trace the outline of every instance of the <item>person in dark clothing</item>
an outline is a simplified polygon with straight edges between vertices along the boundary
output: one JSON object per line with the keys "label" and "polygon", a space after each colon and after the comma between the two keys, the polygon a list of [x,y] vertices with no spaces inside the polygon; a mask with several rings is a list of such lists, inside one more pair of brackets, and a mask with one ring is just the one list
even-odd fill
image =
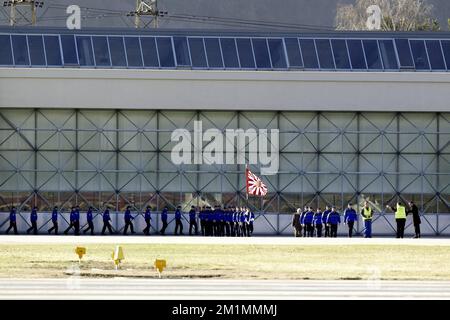
{"label": "person in dark clothing", "polygon": [[302,236],[305,237],[307,236],[307,228],[304,223],[304,217],[309,210],[310,209],[306,206],[305,206],[303,211],[300,216],[300,220],[303,231],[303,232]]}
{"label": "person in dark clothing", "polygon": [[50,234],[53,230],[56,236],[58,233],[58,208],[56,205],[53,209],[51,219],[53,226],[48,230],[48,234]]}
{"label": "person in dark clothing", "polygon": [[325,229],[324,237],[330,237],[330,228],[328,224],[327,223],[328,216],[331,211],[329,206],[328,205],[325,207],[325,211],[322,214],[322,223]]}
{"label": "person in dark clothing", "polygon": [[314,233],[313,221],[314,213],[313,209],[312,207],[308,207],[306,212],[303,216],[302,224],[306,229],[306,233],[307,237],[313,237]]}
{"label": "person in dark clothing", "polygon": [[337,237],[338,224],[342,223],[341,222],[340,214],[337,212],[335,206],[333,206],[330,213],[329,214],[327,220],[327,224],[331,225],[330,226],[330,237]]}
{"label": "person in dark clothing", "polygon": [[89,230],[92,236],[93,234],[94,236],[94,232],[93,215],[93,210],[92,206],[90,206],[86,214],[86,218],[88,226],[89,227],[83,230],[83,234],[86,234]]}
{"label": "person in dark clothing", "polygon": [[413,218],[413,223],[415,231],[415,236],[412,238],[420,238],[421,236],[421,232],[420,228],[421,220],[418,207],[417,207],[413,201],[409,201],[409,210],[407,211],[407,215],[411,213]]}
{"label": "person in dark clothing", "polygon": [[151,224],[151,207],[149,206],[147,206],[144,215],[144,220],[146,224],[146,226],[143,231],[143,232],[145,235],[149,235],[150,234]]}
{"label": "person in dark clothing", "polygon": [[294,214],[292,218],[292,226],[294,230],[294,236],[297,237],[301,237],[302,235],[302,228],[300,218],[301,214],[301,210],[299,207]]}
{"label": "person in dark clothing", "polygon": [[134,227],[132,221],[134,218],[131,213],[131,206],[127,206],[126,210],[124,214],[124,220],[125,224],[123,234],[126,235],[127,235],[128,227],[129,227],[132,234],[135,234]]}
{"label": "person in dark clothing", "polygon": [[162,224],[163,224],[161,229],[160,232],[161,235],[165,235],[165,231],[168,225],[168,221],[167,223],[168,217],[168,208],[166,207],[164,207],[163,211],[161,213],[161,218]]}
{"label": "person in dark clothing", "polygon": [[13,205],[10,211],[9,218],[9,226],[6,231],[6,233],[7,235],[12,228],[15,234],[17,235],[18,233],[17,229],[16,216],[16,209]]}
{"label": "person in dark clothing", "polygon": [[353,234],[353,230],[355,221],[357,221],[357,214],[355,208],[354,210],[351,203],[349,203],[347,208],[344,212],[344,223],[347,224],[348,228],[348,237],[351,238]]}
{"label": "person in dark clothing", "polygon": [[199,216],[200,224],[200,228],[201,232],[200,232],[202,236],[206,236],[206,227],[205,214],[206,210],[205,206],[203,206],[200,211]]}
{"label": "person in dark clothing", "polygon": [[315,227],[317,237],[322,237],[322,225],[323,227],[322,218],[322,213],[320,209],[321,208],[317,208],[316,212],[313,217],[313,227]]}
{"label": "person in dark clothing", "polygon": [[175,227],[174,234],[177,235],[179,229],[179,235],[182,235],[183,233],[182,215],[181,206],[178,206],[175,212]]}
{"label": "person in dark clothing", "polygon": [[26,230],[27,234],[30,234],[28,233],[33,232],[34,235],[36,235],[38,234],[37,221],[38,217],[37,212],[37,208],[35,205],[32,210],[30,216],[31,227]]}
{"label": "person in dark clothing", "polygon": [[104,235],[106,230],[107,228],[109,232],[111,234],[113,234],[112,225],[111,227],[110,221],[111,221],[109,209],[106,207],[103,213],[102,218],[103,222],[103,226],[101,234]]}
{"label": "person in dark clothing", "polygon": [[192,235],[193,230],[196,236],[197,234],[198,236],[198,228],[196,216],[196,210],[195,206],[191,206],[191,208],[189,212],[189,235]]}

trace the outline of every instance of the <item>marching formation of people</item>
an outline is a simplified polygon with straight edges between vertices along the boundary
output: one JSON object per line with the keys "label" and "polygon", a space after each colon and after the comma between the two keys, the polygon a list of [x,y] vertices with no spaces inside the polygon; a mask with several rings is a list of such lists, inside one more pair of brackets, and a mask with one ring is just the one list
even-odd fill
{"label": "marching formation of people", "polygon": [[[217,205],[213,208],[209,206],[198,207],[192,206],[187,215],[189,226],[189,235],[194,235],[224,237],[249,237],[253,235],[255,217],[254,213],[246,207],[222,207]],[[119,232],[113,228],[111,224],[111,217],[109,208],[107,206],[102,212],[94,213],[94,207],[89,207],[85,215],[86,219],[84,229],[80,230],[80,207],[76,206],[71,208],[69,217],[68,226],[63,233],[66,235],[73,230],[73,235],[79,235],[81,230],[84,235],[89,232],[93,236],[95,233],[94,219],[100,214],[103,224],[101,234],[116,234]],[[146,226],[142,231],[144,235],[150,235],[152,224],[152,210],[151,206],[147,206],[144,212],[133,215],[132,206],[127,206],[123,214],[124,224],[122,234],[127,235],[129,230],[131,234],[136,234],[133,222],[138,216],[143,216]],[[178,206],[174,213],[175,226],[174,231],[174,235],[183,235],[183,218],[186,217],[181,206]],[[48,234],[53,234],[57,235],[59,230],[58,223],[60,213],[59,209],[56,205],[52,211],[50,220],[53,225],[47,231]],[[27,231],[27,234],[31,233],[35,234],[39,234],[38,223],[38,207],[33,207],[30,216],[30,227]],[[162,227],[156,234],[165,235],[169,223],[169,208],[165,206],[160,215]],[[14,234],[18,234],[16,212],[16,208],[13,206],[10,211],[9,218],[9,226],[6,231],[7,235],[12,229]]]}
{"label": "marching formation of people", "polygon": [[[338,226],[343,222],[348,227],[348,237],[353,237],[355,224],[358,220],[358,214],[350,202],[344,212],[341,220],[341,214],[337,211],[335,206],[326,206],[323,212],[319,207],[315,210],[310,206],[305,206],[303,210],[299,208],[294,214],[292,218],[292,225],[295,237],[337,237]],[[396,206],[386,206],[387,209],[391,209],[394,213],[396,224],[396,238],[404,238],[405,227],[407,215],[411,213],[413,218],[413,223],[415,231],[414,238],[421,238],[420,227],[421,221],[418,208],[413,201],[408,202],[409,209],[401,202],[397,202]],[[365,201],[364,205],[359,213],[364,223],[364,238],[372,238],[372,231],[373,209],[368,201]]]}

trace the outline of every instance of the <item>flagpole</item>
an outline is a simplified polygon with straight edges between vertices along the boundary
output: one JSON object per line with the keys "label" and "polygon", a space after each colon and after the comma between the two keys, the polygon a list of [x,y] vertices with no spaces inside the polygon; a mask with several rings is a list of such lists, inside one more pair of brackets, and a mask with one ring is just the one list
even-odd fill
{"label": "flagpole", "polygon": [[245,168],[246,184],[246,207],[248,207],[249,198],[248,181],[248,165],[247,163]]}

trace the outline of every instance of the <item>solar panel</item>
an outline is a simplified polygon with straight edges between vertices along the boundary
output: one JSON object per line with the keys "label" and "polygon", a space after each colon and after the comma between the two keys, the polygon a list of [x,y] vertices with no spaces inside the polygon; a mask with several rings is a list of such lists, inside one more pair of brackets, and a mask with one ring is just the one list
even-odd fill
{"label": "solar panel", "polygon": [[389,36],[380,39],[374,38],[333,36],[316,38],[311,37],[279,36],[273,37],[231,36],[221,37],[194,35],[183,35],[171,36],[166,33],[162,35],[121,35],[69,34],[65,32],[61,34],[50,34],[0,33],[0,65],[22,67],[84,67],[107,68],[169,68],[268,70],[294,70],[299,69],[337,71],[397,71],[404,69],[422,71],[444,71],[450,69],[450,39],[438,39],[434,38],[424,39]]}

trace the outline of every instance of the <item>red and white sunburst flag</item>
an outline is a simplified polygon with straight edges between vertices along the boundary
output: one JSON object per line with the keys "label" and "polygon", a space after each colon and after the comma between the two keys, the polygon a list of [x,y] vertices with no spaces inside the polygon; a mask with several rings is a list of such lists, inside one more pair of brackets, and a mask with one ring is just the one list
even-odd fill
{"label": "red and white sunburst flag", "polygon": [[246,184],[247,194],[253,195],[256,196],[264,196],[267,194],[268,190],[267,186],[265,185],[259,177],[254,174],[247,168],[246,169]]}

